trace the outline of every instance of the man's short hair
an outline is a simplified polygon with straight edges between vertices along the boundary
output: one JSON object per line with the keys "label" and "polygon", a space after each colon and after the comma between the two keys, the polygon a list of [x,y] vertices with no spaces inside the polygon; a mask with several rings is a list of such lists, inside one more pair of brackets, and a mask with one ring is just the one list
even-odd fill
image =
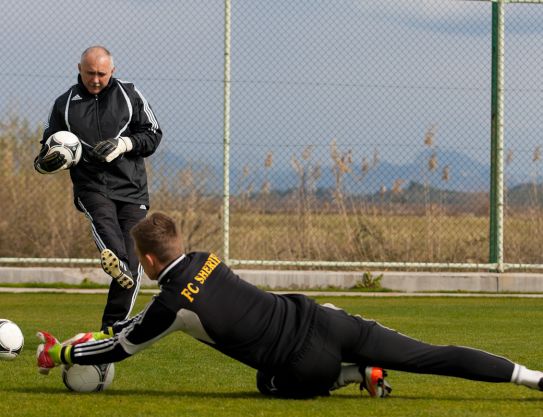
{"label": "man's short hair", "polygon": [[161,263],[166,263],[181,255],[184,251],[181,237],[174,219],[161,212],[155,212],[138,222],[131,230],[131,234],[140,253],[145,254],[153,253]]}
{"label": "man's short hair", "polygon": [[87,54],[92,50],[97,49],[98,49],[104,52],[104,54],[110,58],[111,66],[112,67],[114,67],[114,61],[113,56],[109,49],[108,50],[105,46],[99,45],[92,45],[84,50],[81,55],[80,60],[80,62],[82,62]]}

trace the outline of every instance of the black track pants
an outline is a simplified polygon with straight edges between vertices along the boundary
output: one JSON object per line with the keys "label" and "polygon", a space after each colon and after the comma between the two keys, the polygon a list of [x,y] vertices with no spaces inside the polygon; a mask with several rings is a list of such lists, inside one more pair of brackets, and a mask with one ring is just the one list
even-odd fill
{"label": "black track pants", "polygon": [[510,382],[514,367],[512,362],[504,358],[479,350],[465,347],[432,345],[414,339],[380,325],[377,322],[350,315],[343,311],[320,306],[316,315],[314,326],[302,351],[294,360],[274,372],[257,372],[257,386],[262,393],[282,397],[303,398],[329,394],[330,388],[339,375],[341,363],[353,363],[362,366],[375,366],[387,369],[417,373],[443,375],[490,382]]}
{"label": "black track pants", "polygon": [[131,228],[140,220],[146,216],[147,208],[143,205],[130,203],[109,199],[98,193],[82,193],[76,197],[77,208],[84,213],[91,222],[92,234],[97,247],[100,252],[106,248],[111,249],[128,268],[131,272],[134,280],[134,286],[126,290],[113,280],[110,285],[107,301],[103,314],[101,326],[103,330],[117,321],[126,319],[130,313],[135,301],[139,288],[142,273],[142,269],[135,253],[133,241],[129,233]]}

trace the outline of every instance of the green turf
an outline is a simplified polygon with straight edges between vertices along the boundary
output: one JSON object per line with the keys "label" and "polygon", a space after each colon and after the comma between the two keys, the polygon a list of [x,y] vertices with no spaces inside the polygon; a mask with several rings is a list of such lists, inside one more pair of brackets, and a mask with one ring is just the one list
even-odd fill
{"label": "green turf", "polygon": [[[0,317],[8,318],[19,324],[26,338],[25,350],[15,361],[0,361],[0,416],[246,416],[403,416],[534,416],[543,414],[543,394],[510,384],[490,384],[440,377],[391,372],[389,378],[394,390],[391,397],[383,400],[361,396],[355,385],[335,392],[330,397],[299,401],[270,399],[259,395],[254,384],[255,372],[181,333],[172,335],[132,358],[116,365],[116,378],[108,391],[96,394],[77,394],[66,391],[57,368],[46,378],[36,372],[34,353],[37,343],[34,334],[38,328],[48,330],[65,339],[82,330],[94,330],[99,321],[106,295],[56,294],[4,294],[0,295]],[[402,332],[433,343],[468,345],[506,356],[533,368],[543,368],[543,334],[540,327],[543,322],[543,300],[506,298],[319,298],[319,302],[331,302],[348,310],[379,321]],[[143,294],[138,300],[137,311],[151,298]]]}

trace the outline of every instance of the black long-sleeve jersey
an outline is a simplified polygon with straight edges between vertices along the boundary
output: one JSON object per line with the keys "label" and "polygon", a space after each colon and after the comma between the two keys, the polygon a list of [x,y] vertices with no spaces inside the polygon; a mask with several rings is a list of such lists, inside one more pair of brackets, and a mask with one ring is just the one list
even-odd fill
{"label": "black long-sleeve jersey", "polygon": [[257,369],[273,369],[291,360],[301,349],[314,319],[317,303],[302,295],[279,295],[266,292],[242,280],[213,254],[197,252],[184,255],[172,262],[158,277],[160,291],[141,313],[126,321],[113,325],[114,337],[104,340],[75,345],[70,352],[72,362],[79,364],[95,364],[116,362],[125,359],[172,332],[183,331],[229,356]]}
{"label": "black long-sleeve jersey", "polygon": [[[42,146],[49,136],[61,130],[71,131],[81,140],[83,147],[83,154],[79,163],[69,169],[75,196],[86,191],[97,192],[111,199],[132,203],[149,205],[146,171],[143,158],[153,154],[161,141],[162,133],[154,113],[146,99],[133,84],[112,77],[107,87],[96,95],[90,94],[82,83],[81,76],[78,76],[78,83],[56,99],[47,122],[41,142]],[[88,157],[88,153],[99,141],[121,136],[129,136],[134,148],[109,163],[99,163]]]}

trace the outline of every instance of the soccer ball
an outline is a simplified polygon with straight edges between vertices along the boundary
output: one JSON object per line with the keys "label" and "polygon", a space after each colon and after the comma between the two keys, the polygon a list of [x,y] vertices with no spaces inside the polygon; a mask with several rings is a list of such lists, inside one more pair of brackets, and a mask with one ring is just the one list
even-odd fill
{"label": "soccer ball", "polygon": [[24,343],[24,337],[19,327],[12,321],[5,319],[0,319],[0,359],[7,360],[13,360],[21,353]]}
{"label": "soccer ball", "polygon": [[78,365],[64,366],[62,370],[62,377],[64,385],[71,391],[80,392],[97,392],[102,391],[108,388],[112,382],[115,374],[115,368],[113,363],[109,364],[95,365]]}
{"label": "soccer ball", "polygon": [[60,152],[65,158],[65,164],[57,170],[50,173],[52,173],[69,168],[76,165],[80,161],[82,153],[82,146],[78,137],[74,134],[68,131],[60,131],[53,134],[46,140],[45,144],[49,146],[46,156],[54,152]]}

